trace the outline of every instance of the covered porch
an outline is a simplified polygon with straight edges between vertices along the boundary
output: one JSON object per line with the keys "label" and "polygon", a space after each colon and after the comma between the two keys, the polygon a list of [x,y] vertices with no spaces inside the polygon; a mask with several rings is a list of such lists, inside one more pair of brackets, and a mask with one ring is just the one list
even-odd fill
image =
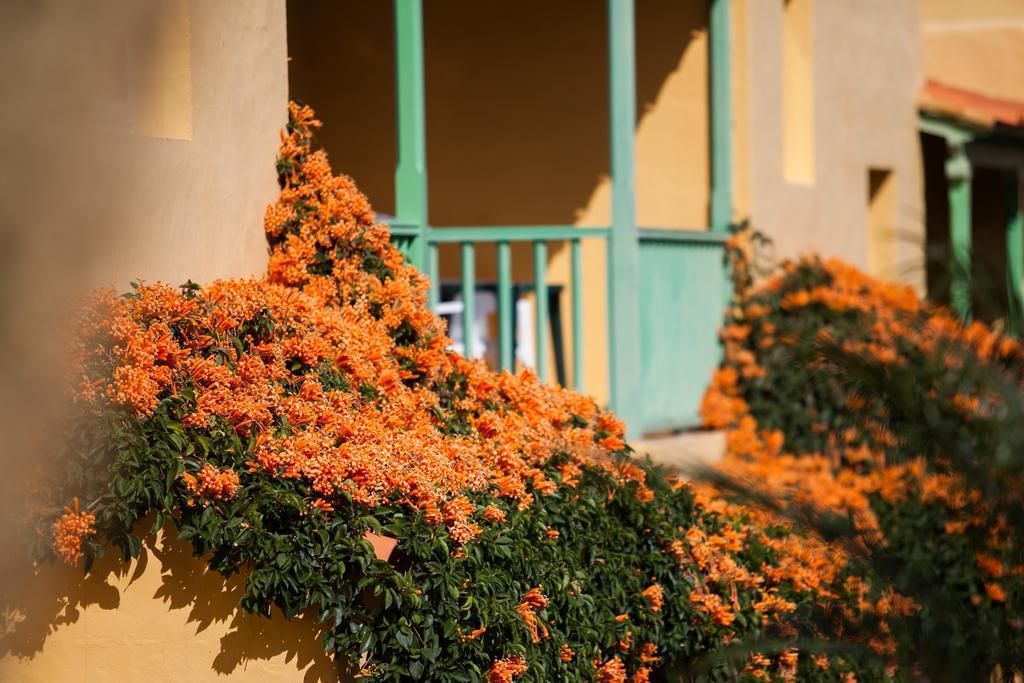
{"label": "covered porch", "polygon": [[966,320],[1003,321],[1009,331],[1019,336],[1024,332],[1024,220],[1021,201],[1024,178],[1024,102],[1003,101],[929,80],[922,92],[919,117],[925,173],[928,245],[931,253],[928,277],[929,297],[948,304]]}
{"label": "covered porch", "polygon": [[[590,203],[605,201],[608,209],[579,212],[568,223],[500,223],[502,215],[546,218],[548,214],[518,210],[482,211],[480,224],[464,224],[442,205],[440,218],[429,205],[457,191],[450,169],[428,173],[428,158],[445,160],[432,134],[445,110],[432,108],[427,92],[452,99],[436,82],[428,60],[444,60],[452,27],[421,0],[395,0],[387,17],[380,8],[360,17],[360,31],[377,46],[391,44],[394,77],[392,93],[379,93],[381,102],[394,102],[393,207],[369,193],[407,257],[432,278],[431,304],[451,322],[450,334],[464,352],[503,369],[530,367],[542,378],[595,394],[626,419],[634,436],[697,426],[699,401],[720,355],[717,332],[730,292],[723,250],[733,219],[730,78],[730,2],[721,0],[665,7],[666,17],[626,0],[608,0],[602,16],[581,4],[572,14],[572,25],[586,27],[557,45],[545,45],[549,65],[572,62],[573,41],[593,50],[583,62],[587,93],[604,92],[604,112],[579,116],[567,126],[587,129],[580,150],[606,150],[607,158],[599,161]],[[678,185],[644,189],[637,179],[672,177],[672,173],[637,174],[638,106],[661,96],[679,74],[691,74],[687,128],[697,139],[670,162],[693,169]],[[317,27],[345,17],[288,6],[293,95],[317,107],[322,88],[340,88],[322,74],[303,74],[303,49],[316,50],[322,64],[324,46],[291,47],[315,39]],[[542,79],[544,74],[529,69],[522,45],[508,45],[501,9],[478,10],[487,52],[501,53],[511,67],[502,67],[500,90],[518,88],[509,78]],[[517,20],[558,21],[551,8],[539,2],[515,8]],[[663,64],[652,70],[656,58],[636,45],[638,32],[659,31]],[[670,209],[638,211],[638,196],[647,191]],[[482,119],[478,123],[493,136],[508,134],[501,122]],[[550,102],[552,126],[560,125],[557,109],[566,103]],[[519,174],[544,173],[544,159]],[[463,87],[494,93],[493,87],[467,82]],[[535,117],[543,129],[545,116],[524,109],[522,117]],[[477,194],[489,196],[488,180],[483,179]],[[588,69],[595,55],[603,75]],[[689,215],[670,205],[694,206]],[[467,193],[472,177],[460,177]],[[338,170],[349,169],[334,157]]]}

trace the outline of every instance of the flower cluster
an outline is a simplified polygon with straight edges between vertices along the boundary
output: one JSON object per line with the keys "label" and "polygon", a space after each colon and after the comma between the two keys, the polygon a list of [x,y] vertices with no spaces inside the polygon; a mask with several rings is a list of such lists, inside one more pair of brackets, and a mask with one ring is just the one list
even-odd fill
{"label": "flower cluster", "polygon": [[219,469],[207,463],[203,465],[199,472],[194,476],[186,472],[181,475],[189,494],[197,497],[212,500],[230,500],[235,497],[240,486],[239,477],[235,471],[230,468]]}
{"label": "flower cluster", "polygon": [[660,611],[664,603],[664,593],[661,586],[659,584],[655,583],[643,591],[643,595],[647,598],[650,603],[651,610],[656,613]]}
{"label": "flower cluster", "polygon": [[[72,393],[80,403],[123,405],[141,419],[153,414],[160,400],[184,396],[182,425],[203,431],[221,423],[256,441],[246,469],[306,481],[313,506],[326,511],[345,495],[368,507],[394,501],[429,511],[461,543],[479,535],[478,512],[461,494],[493,488],[522,508],[533,500],[527,488],[549,493],[555,486],[538,467],[556,452],[567,453],[566,472],[587,463],[614,468],[637,483],[643,496],[643,471],[627,463],[612,463],[608,453],[623,450],[623,425],[585,396],[540,383],[532,373],[494,375],[480,363],[450,353],[442,321],[427,309],[425,277],[405,262],[350,179],[332,175],[323,152],[310,152],[311,133],[319,125],[308,109],[291,105],[292,120],[281,151],[282,195],[267,211],[266,229],[272,250],[267,280],[220,281],[203,288],[142,285],[123,298],[108,290],[96,294],[78,322]],[[204,479],[197,485],[185,474],[190,490],[212,490]],[[480,521],[499,521],[493,510]]]}
{"label": "flower cluster", "polygon": [[527,627],[530,633],[532,641],[536,643],[548,638],[549,634],[547,627],[539,620],[536,610],[543,609],[548,606],[548,598],[541,593],[540,587],[531,589],[526,593],[517,609],[519,616]]}
{"label": "flower cluster", "polygon": [[82,556],[82,540],[87,536],[97,534],[94,526],[96,521],[94,512],[80,512],[77,496],[73,503],[73,507],[66,508],[64,513],[52,525],[52,546],[54,551],[61,559],[70,564],[76,563]]}
{"label": "flower cluster", "polygon": [[516,655],[512,657],[496,660],[492,665],[487,674],[488,683],[511,683],[515,677],[527,671],[528,666],[524,658],[520,655]]}

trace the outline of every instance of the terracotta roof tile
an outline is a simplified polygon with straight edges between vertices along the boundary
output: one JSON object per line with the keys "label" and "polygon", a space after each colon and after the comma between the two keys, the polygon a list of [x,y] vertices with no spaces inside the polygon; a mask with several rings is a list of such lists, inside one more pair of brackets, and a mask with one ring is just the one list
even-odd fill
{"label": "terracotta roof tile", "polygon": [[919,98],[919,107],[923,110],[934,111],[970,122],[990,127],[998,123],[1010,126],[1024,126],[1024,102],[991,97],[983,94],[944,84],[929,78],[922,88]]}

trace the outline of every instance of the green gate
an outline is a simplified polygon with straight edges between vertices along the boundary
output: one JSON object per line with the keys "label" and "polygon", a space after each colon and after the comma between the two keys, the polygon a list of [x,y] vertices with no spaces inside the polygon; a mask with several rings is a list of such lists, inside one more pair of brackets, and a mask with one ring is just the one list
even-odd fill
{"label": "green gate", "polygon": [[640,275],[641,422],[638,432],[647,433],[699,426],[699,405],[712,371],[722,357],[718,334],[731,289],[723,262],[724,240],[719,233],[657,230],[643,230],[640,235]]}

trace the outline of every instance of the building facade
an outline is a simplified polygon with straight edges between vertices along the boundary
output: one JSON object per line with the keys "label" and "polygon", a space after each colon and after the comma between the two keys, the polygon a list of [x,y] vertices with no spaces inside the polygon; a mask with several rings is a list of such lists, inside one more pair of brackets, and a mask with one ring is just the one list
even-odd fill
{"label": "building facade", "polygon": [[[121,8],[89,27],[90,44],[120,46],[89,64],[103,77],[103,106],[84,109],[128,172],[101,199],[117,208],[83,282],[126,286],[134,277],[175,283],[262,274],[267,260],[261,215],[276,193],[274,158],[289,97],[311,104],[325,124],[321,138],[336,171],[353,175],[411,259],[434,278],[433,300],[461,349],[501,368],[533,367],[544,378],[580,387],[625,415],[635,436],[694,426],[698,402],[719,355],[717,330],[731,294],[722,251],[731,227],[747,223],[772,238],[777,259],[814,252],[843,259],[947,300],[969,301],[987,257],[1007,282],[1006,316],[1024,270],[1019,203],[1021,165],[1013,102],[1024,99],[1024,14],[1015,0],[615,0],[583,2],[420,0],[315,3],[298,0],[160,0],[127,22]],[[29,681],[88,680],[105,676],[162,680],[337,680],[309,622],[249,617],[236,613],[238,585],[208,574],[181,544],[154,538],[148,564],[124,569],[112,561],[86,580],[63,568],[5,569],[8,620],[0,637],[0,678]],[[971,277],[942,285],[942,271],[966,258]],[[932,247],[947,249],[942,268],[928,265]]]}

